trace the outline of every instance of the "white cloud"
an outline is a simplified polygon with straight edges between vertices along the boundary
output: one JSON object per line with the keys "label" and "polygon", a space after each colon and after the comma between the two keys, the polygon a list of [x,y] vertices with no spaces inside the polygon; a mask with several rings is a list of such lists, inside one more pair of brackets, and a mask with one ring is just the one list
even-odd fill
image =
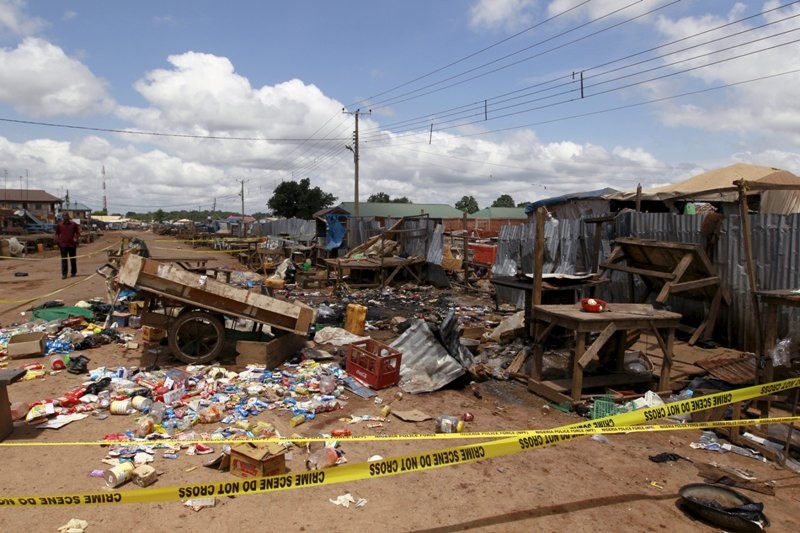
{"label": "white cloud", "polygon": [[633,3],[633,2],[622,2],[619,0],[593,0],[583,5],[585,0],[553,0],[547,7],[548,16],[552,16],[565,13],[564,17],[577,18],[589,20],[603,17],[608,20],[612,19],[627,18],[635,17],[653,9],[655,6],[646,2]]}
{"label": "white cloud", "polygon": [[36,17],[32,17],[25,13],[26,5],[28,3],[23,0],[0,0],[0,36],[7,34],[15,36],[27,36],[32,35],[48,25],[44,20]]}
{"label": "white cloud", "polygon": [[472,5],[469,11],[469,25],[474,29],[484,28],[493,29],[504,29],[508,31],[518,30],[530,25],[532,20],[531,8],[536,4],[535,0],[480,0]]}
{"label": "white cloud", "polygon": [[[800,83],[800,74],[794,73],[735,86],[709,94],[707,99],[687,104],[677,100],[662,106],[662,117],[665,123],[674,126],[685,126],[718,132],[747,132],[783,143],[800,144],[800,102],[796,97],[796,88]],[[794,6],[742,24],[692,40],[686,44],[696,44],[747,29],[751,31],[671,57],[670,62],[682,57],[686,59],[726,47],[736,47],[731,50],[696,59],[673,68],[682,70],[688,66],[701,67],[683,75],[677,81],[700,83],[702,88],[734,84],[749,80],[756,80],[800,69],[800,44],[796,43],[769,50],[761,50],[797,39],[795,32],[782,37],[776,34],[789,30],[796,30],[796,18],[759,29],[753,29],[760,25],[800,13],[800,6]],[[670,41],[690,36],[742,17],[742,6],[737,4],[726,16],[685,17],[680,19],[660,18],[656,28]],[[764,9],[776,7],[778,2],[765,2]],[[717,64],[712,63],[727,58],[732,60]],[[751,52],[749,56],[738,58],[733,57]],[[746,43],[761,38],[765,39],[751,44]]]}
{"label": "white cloud", "polygon": [[97,77],[84,65],[78,61],[67,56],[62,49],[42,39],[27,37],[16,49],[0,49],[0,100],[14,107],[17,111],[38,117],[47,116],[69,116],[108,112],[115,105],[106,92],[106,83]]}

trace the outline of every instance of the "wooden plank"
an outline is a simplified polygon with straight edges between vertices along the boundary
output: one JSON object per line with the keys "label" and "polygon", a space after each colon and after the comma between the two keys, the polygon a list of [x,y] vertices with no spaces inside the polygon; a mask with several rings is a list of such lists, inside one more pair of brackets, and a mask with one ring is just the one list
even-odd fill
{"label": "wooden plank", "polygon": [[[583,385],[583,389],[592,389],[608,387],[616,387],[622,385],[627,385],[650,382],[653,378],[648,374],[625,373],[620,374],[610,374],[584,377]],[[572,393],[571,397],[566,397],[567,401],[574,402],[574,390],[572,390],[572,384],[570,379],[565,378],[563,379],[541,381],[529,380],[529,390],[539,393],[531,385],[535,385],[539,388],[545,388],[552,392],[564,395],[568,392]]]}
{"label": "wooden plank", "polygon": [[608,324],[585,352],[580,357],[577,362],[577,363],[583,370],[591,360],[597,357],[599,352],[606,343],[617,330],[616,326],[613,322]]}
{"label": "wooden plank", "polygon": [[720,284],[720,278],[717,276],[710,277],[681,283],[673,283],[671,286],[670,293],[677,293]]}
{"label": "wooden plank", "polygon": [[528,390],[550,401],[558,403],[567,402],[572,403],[574,399],[559,391],[550,385],[551,382],[543,382],[529,378],[528,381]]}
{"label": "wooden plank", "polygon": [[[693,254],[688,253],[683,256],[673,272],[673,282],[678,282],[686,272],[693,260]],[[655,301],[664,304],[669,297],[672,286],[672,282],[665,283]]]}
{"label": "wooden plank", "polygon": [[575,343],[575,352],[573,356],[572,373],[572,396],[576,401],[580,401],[580,397],[582,389],[583,377],[584,379],[583,368],[578,364],[583,355],[585,348],[586,338],[587,334],[582,332],[576,332]]}
{"label": "wooden plank", "polygon": [[624,265],[620,265],[604,264],[604,268],[611,270],[635,274],[645,277],[659,278],[661,279],[670,280],[674,279],[674,274],[670,272],[663,272],[641,268],[632,267]]}

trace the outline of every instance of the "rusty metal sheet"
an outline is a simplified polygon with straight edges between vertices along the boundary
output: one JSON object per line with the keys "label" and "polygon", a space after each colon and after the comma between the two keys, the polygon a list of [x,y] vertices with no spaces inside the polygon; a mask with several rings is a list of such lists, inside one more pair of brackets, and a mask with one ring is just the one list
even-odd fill
{"label": "rusty metal sheet", "polygon": [[733,358],[727,355],[715,358],[710,358],[696,364],[709,372],[713,377],[734,385],[744,385],[753,383],[756,370],[756,356],[751,353],[743,353],[741,356]]}

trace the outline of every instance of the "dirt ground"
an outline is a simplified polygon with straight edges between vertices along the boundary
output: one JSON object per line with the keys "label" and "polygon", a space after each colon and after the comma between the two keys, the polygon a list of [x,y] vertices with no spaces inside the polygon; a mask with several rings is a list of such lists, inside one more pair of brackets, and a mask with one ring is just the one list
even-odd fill
{"label": "dirt ground", "polygon": [[[697,463],[712,462],[752,470],[760,482],[774,480],[774,497],[738,489],[763,505],[775,532],[800,530],[800,477],[790,471],[737,455],[691,449],[689,444],[699,438],[699,430],[608,436],[608,443],[585,438],[523,453],[409,474],[273,493],[217,498],[216,507],[193,511],[178,501],[123,505],[32,508],[3,506],[0,510],[0,531],[55,531],[74,517],[87,520],[89,532],[249,530],[354,532],[371,530],[443,532],[467,530],[561,532],[565,531],[700,532],[718,530],[688,517],[676,504],[681,485],[702,482],[695,464],[685,461],[657,464],[647,457],[663,452],[677,453]],[[77,421],[58,430],[38,429],[19,422],[5,443],[33,445],[0,448],[0,504],[4,496],[37,496],[111,491],[102,478],[88,477],[91,470],[104,468],[105,449],[95,445],[67,446],[56,443],[92,440],[133,428],[133,415]],[[96,242],[80,247],[79,277],[62,280],[56,251],[45,251],[26,260],[0,260],[0,325],[26,321],[30,314],[22,312],[47,300],[62,299],[68,306],[81,299],[106,296],[105,281],[94,270],[106,261],[105,248],[118,246],[122,233],[109,232]],[[403,409],[415,408],[435,416],[474,413],[468,432],[558,427],[583,420],[576,415],[541,408],[546,402],[515,381],[489,381],[479,384],[482,398],[477,398],[470,389],[448,389],[428,394],[403,396]],[[152,464],[161,474],[154,488],[237,479],[228,474],[201,466],[210,456],[180,454],[178,459],[164,459],[159,449]],[[289,428],[289,412],[265,411],[256,419],[270,421],[284,434],[298,433],[311,436],[346,426],[338,419],[350,415],[378,415],[380,406],[351,394],[344,410],[324,414],[296,428]],[[476,441],[458,438],[451,441],[376,441],[341,443],[349,463],[360,463],[377,454],[385,458]],[[34,401],[58,396],[82,383],[87,377],[62,372],[39,379],[9,385],[10,401]],[[155,355],[114,344],[83,352],[91,360],[89,367],[150,366]],[[434,422],[407,423],[394,418],[383,431],[388,434],[432,433]],[[167,255],[187,246],[148,234],[139,234],[148,241],[152,255]],[[368,500],[362,508],[336,506],[330,500],[346,493]],[[295,449],[286,459],[289,472],[304,472],[304,454]],[[364,424],[348,425],[357,436],[378,434]],[[389,400],[397,390],[390,387],[378,395]],[[128,482],[117,491],[143,490]],[[10,361],[11,368],[32,360]],[[142,332],[125,328],[139,340]],[[241,371],[227,360],[224,367]],[[28,277],[16,277],[14,272],[28,272]],[[231,261],[220,254],[218,262]],[[166,355],[157,363],[166,366]]]}

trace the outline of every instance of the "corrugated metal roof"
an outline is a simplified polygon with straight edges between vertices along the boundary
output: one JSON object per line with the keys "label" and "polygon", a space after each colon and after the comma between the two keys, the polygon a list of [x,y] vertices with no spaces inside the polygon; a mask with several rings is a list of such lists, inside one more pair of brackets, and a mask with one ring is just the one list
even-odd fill
{"label": "corrugated metal roof", "polygon": [[62,199],[52,195],[43,190],[33,189],[0,189],[0,201],[21,202],[57,203],[63,203]]}
{"label": "corrugated metal roof", "polygon": [[515,207],[511,208],[507,207],[488,207],[468,215],[469,219],[477,218],[500,219],[520,219],[524,220],[528,218],[525,212],[525,207]]}
{"label": "corrugated metal roof", "polygon": [[[445,204],[397,203],[359,202],[359,217],[388,217],[399,218],[413,216],[426,215],[432,218],[440,219],[459,218],[463,218],[463,212]],[[354,212],[355,206],[353,202],[343,202],[337,206],[351,214]]]}

